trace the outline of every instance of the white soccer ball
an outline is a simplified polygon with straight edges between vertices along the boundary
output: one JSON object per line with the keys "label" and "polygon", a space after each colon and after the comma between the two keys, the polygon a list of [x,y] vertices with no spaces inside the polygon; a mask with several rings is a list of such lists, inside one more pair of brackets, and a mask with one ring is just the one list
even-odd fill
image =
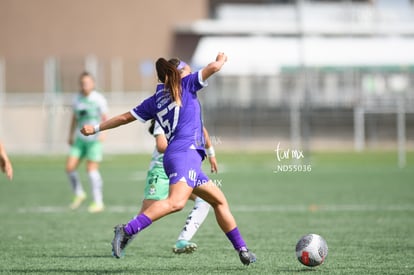
{"label": "white soccer ball", "polygon": [[298,260],[304,265],[311,267],[317,266],[323,263],[328,253],[328,247],[326,241],[320,236],[316,234],[309,234],[302,237],[298,242],[296,246],[296,255]]}

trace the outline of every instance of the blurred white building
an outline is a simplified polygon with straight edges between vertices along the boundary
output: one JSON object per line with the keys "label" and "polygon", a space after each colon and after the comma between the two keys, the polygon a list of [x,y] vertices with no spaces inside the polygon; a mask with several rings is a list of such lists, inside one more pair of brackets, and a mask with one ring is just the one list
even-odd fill
{"label": "blurred white building", "polygon": [[211,84],[214,88],[203,99],[206,107],[215,111],[207,112],[214,125],[221,125],[224,132],[228,127],[234,131],[230,121],[224,122],[229,109],[241,109],[249,113],[237,121],[244,127],[240,132],[243,138],[257,134],[260,128],[263,135],[279,137],[283,136],[295,143],[332,137],[354,141],[357,150],[365,148],[365,139],[372,144],[381,141],[397,141],[396,117],[399,112],[404,112],[405,136],[413,137],[414,133],[414,50],[414,8],[411,0],[348,1],[297,1],[240,1],[250,3],[217,3],[214,18],[176,27],[178,33],[193,34],[198,41],[191,60],[194,67],[201,67],[210,62],[218,51],[225,51],[229,56],[229,62]]}
{"label": "blurred white building", "polygon": [[[352,105],[355,100],[352,95],[344,94],[347,85],[351,85],[354,90],[360,88],[366,93],[381,94],[401,89],[408,89],[412,81],[412,73],[414,66],[414,54],[412,50],[414,45],[414,9],[408,0],[387,1],[381,0],[374,3],[368,2],[336,1],[325,2],[311,1],[299,1],[295,4],[222,4],[217,7],[216,18],[198,21],[192,24],[179,26],[176,30],[180,33],[191,33],[200,37],[191,61],[195,67],[200,67],[210,62],[218,50],[227,52],[231,61],[226,65],[221,74],[231,77],[269,77],[268,81],[273,82],[272,78],[299,71],[304,68],[310,73],[316,73],[319,82],[312,94],[317,98],[315,104],[327,102],[331,104],[341,102]],[[268,92],[268,98],[263,98],[263,102],[271,104],[283,103],[283,84],[281,89]],[[344,78],[350,70],[358,83],[351,83]],[[396,88],[393,84],[396,73],[402,84]],[[413,99],[409,93],[409,100]],[[253,99],[249,103],[254,104]]]}

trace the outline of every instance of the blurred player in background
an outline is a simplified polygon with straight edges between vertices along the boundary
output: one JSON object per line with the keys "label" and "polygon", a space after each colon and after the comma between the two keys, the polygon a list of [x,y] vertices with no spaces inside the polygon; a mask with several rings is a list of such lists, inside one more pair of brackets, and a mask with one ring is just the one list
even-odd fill
{"label": "blurred player in background", "polygon": [[9,159],[6,151],[3,145],[0,140],[0,166],[3,173],[5,173],[5,174],[9,180],[12,180],[13,176],[13,168],[11,163]]}
{"label": "blurred player in background", "polygon": [[[140,212],[141,214],[152,205],[156,201],[165,199],[168,197],[169,189],[169,179],[165,172],[163,165],[163,159],[164,153],[167,147],[168,143],[163,130],[155,120],[151,120],[151,124],[149,128],[150,134],[154,136],[156,142],[156,146],[153,152],[149,171],[147,172],[146,184],[144,192],[144,198]],[[186,223],[177,240],[173,248],[173,252],[178,254],[183,253],[192,253],[197,249],[197,245],[191,241],[198,229],[204,221],[208,214],[210,209],[210,205],[199,197],[193,195],[189,198],[194,201],[194,207],[186,219]],[[217,162],[215,156],[214,149],[211,143],[207,130],[204,127],[204,136],[206,141],[205,146],[212,173],[217,173]]]}
{"label": "blurred player in background", "polygon": [[157,76],[160,82],[157,86],[155,94],[145,100],[129,112],[116,116],[105,122],[93,125],[86,125],[80,130],[85,136],[93,135],[101,131],[111,129],[138,120],[144,122],[155,118],[163,129],[168,142],[168,146],[163,159],[165,171],[169,178],[170,185],[168,199],[156,201],[147,209],[125,225],[121,224],[115,226],[112,248],[114,256],[118,258],[122,257],[125,248],[135,235],[149,226],[155,221],[171,213],[182,210],[192,193],[206,200],[214,209],[217,222],[239,255],[240,260],[245,266],[256,261],[256,257],[248,248],[238,228],[223,192],[202,172],[201,165],[205,155],[203,129],[201,115],[201,107],[197,97],[197,92],[207,85],[205,81],[212,75],[220,70],[227,60],[227,56],[223,53],[219,53],[214,61],[196,73],[190,73],[182,79],[179,68],[192,71],[183,61],[178,68],[163,58],[159,58],[156,63]]}
{"label": "blurred player in background", "polygon": [[76,170],[81,160],[86,158],[86,163],[89,180],[91,185],[93,201],[87,210],[93,214],[104,210],[103,195],[102,189],[103,187],[103,181],[99,171],[99,163],[102,159],[102,142],[105,137],[101,134],[97,134],[86,137],[80,134],[79,130],[86,124],[94,124],[104,122],[107,118],[108,109],[106,100],[103,95],[95,91],[95,83],[91,74],[85,72],[80,75],[80,84],[81,92],[75,98],[73,104],[73,115],[71,120],[68,143],[71,145],[69,156],[66,165],[66,171],[74,193],[74,198],[72,204],[70,205],[71,209],[77,209],[86,198],[86,194],[81,183],[78,172]]}

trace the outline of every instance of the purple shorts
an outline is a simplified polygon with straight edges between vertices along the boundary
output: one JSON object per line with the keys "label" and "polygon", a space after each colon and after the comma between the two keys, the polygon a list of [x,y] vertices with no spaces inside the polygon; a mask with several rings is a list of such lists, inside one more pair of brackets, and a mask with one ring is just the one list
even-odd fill
{"label": "purple shorts", "polygon": [[204,174],[201,168],[202,164],[202,158],[198,151],[190,149],[185,152],[174,152],[165,154],[163,160],[164,165],[164,169],[169,179],[169,185],[174,184],[180,181],[186,182],[188,186],[194,188],[208,182],[209,178]]}

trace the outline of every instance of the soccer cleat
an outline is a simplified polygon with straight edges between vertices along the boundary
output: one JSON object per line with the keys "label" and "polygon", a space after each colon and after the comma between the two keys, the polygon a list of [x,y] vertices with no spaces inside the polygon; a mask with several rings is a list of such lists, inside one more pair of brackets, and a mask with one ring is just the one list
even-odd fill
{"label": "soccer cleat", "polygon": [[186,253],[192,253],[197,250],[197,245],[194,243],[184,240],[178,240],[174,246],[173,248],[173,252],[177,254]]}
{"label": "soccer cleat", "polygon": [[98,213],[103,211],[104,210],[104,206],[103,204],[99,204],[94,202],[89,206],[88,211],[90,213]]}
{"label": "soccer cleat", "polygon": [[239,254],[240,260],[244,265],[250,265],[248,264],[252,263],[256,262],[256,255],[248,250],[242,250],[238,252],[240,253]]}
{"label": "soccer cleat", "polygon": [[129,235],[125,232],[123,224],[119,224],[114,227],[114,237],[112,243],[112,255],[117,258],[121,258],[124,254],[124,250],[128,244],[129,242],[133,240],[134,236]]}
{"label": "soccer cleat", "polygon": [[84,193],[80,195],[76,195],[73,200],[70,206],[71,209],[74,210],[78,208],[79,208],[82,203],[86,198],[86,194]]}

